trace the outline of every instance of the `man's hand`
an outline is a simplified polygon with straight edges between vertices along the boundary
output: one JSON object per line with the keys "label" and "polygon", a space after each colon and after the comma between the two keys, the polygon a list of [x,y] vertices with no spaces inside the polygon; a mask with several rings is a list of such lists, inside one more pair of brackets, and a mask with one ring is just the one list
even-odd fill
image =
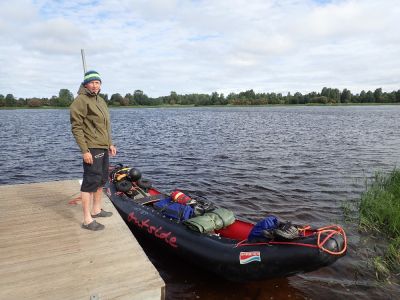
{"label": "man's hand", "polygon": [[91,153],[89,152],[87,152],[83,154],[83,159],[85,163],[89,164],[93,164],[93,158]]}
{"label": "man's hand", "polygon": [[117,152],[117,151],[116,147],[113,145],[112,144],[109,148],[109,152],[111,156],[115,156]]}

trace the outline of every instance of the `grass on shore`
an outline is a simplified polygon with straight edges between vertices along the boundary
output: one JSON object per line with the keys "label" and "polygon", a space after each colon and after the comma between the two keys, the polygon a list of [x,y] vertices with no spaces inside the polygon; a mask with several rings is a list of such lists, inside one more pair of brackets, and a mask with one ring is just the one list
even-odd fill
{"label": "grass on shore", "polygon": [[373,262],[378,276],[381,275],[387,275],[390,270],[395,274],[400,272],[400,170],[395,169],[388,174],[377,173],[373,179],[372,183],[368,185],[366,190],[361,197],[359,208],[360,216],[359,224],[361,229],[378,233],[387,237],[389,243],[383,256],[376,257]]}

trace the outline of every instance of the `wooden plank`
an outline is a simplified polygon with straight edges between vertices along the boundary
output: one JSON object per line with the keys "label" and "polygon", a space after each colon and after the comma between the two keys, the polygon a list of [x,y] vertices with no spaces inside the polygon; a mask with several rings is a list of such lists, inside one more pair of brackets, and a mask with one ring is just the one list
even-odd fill
{"label": "wooden plank", "polygon": [[79,180],[69,180],[41,183],[0,186],[0,299],[89,299],[92,295],[100,299],[164,299],[165,284],[116,210],[106,196],[103,197],[104,209],[115,213],[112,217],[98,220],[106,226],[105,230],[96,232],[81,229],[82,215],[81,205],[71,205],[67,203],[79,194]]}

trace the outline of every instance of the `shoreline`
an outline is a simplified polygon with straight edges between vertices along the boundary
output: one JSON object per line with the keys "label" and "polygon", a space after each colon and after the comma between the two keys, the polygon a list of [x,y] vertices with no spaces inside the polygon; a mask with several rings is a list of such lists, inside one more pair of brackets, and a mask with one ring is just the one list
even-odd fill
{"label": "shoreline", "polygon": [[[187,105],[165,105],[167,104],[150,106],[144,105],[129,105],[125,106],[117,105],[109,105],[108,108],[160,108],[219,108],[228,107],[226,108],[247,107],[311,107],[337,107],[360,106],[395,106],[400,105],[400,103],[350,103],[328,104],[312,104],[274,104],[252,105],[193,105],[195,104]],[[21,106],[19,107],[5,106],[0,108],[0,110],[8,110],[31,109],[69,109],[69,107],[55,106],[41,106],[37,107]]]}

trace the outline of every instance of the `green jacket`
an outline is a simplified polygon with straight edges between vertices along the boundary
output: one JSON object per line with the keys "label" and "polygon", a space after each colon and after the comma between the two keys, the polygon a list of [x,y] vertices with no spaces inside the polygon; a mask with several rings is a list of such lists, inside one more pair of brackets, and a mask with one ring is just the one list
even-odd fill
{"label": "green jacket", "polygon": [[89,148],[93,148],[108,149],[112,145],[110,119],[106,102],[99,96],[92,93],[82,85],[81,85],[78,92],[78,95],[70,106],[70,120],[72,133],[82,153],[88,152]]}

